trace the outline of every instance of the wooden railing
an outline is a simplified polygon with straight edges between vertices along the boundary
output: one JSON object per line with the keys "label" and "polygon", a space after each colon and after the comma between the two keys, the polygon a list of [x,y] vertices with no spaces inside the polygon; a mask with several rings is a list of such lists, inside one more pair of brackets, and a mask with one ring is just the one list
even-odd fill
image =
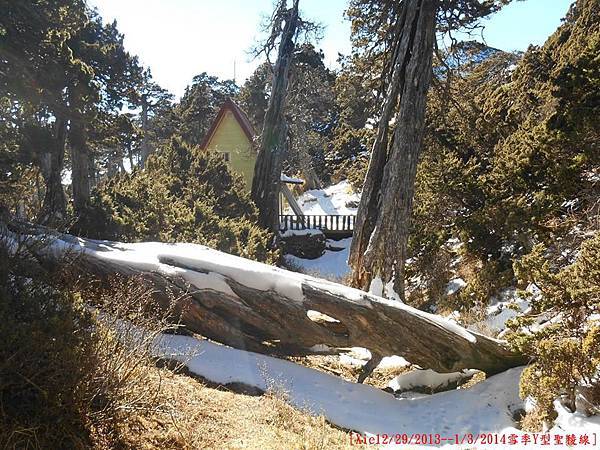
{"label": "wooden railing", "polygon": [[324,231],[350,233],[353,231],[356,217],[353,215],[306,215],[302,216],[290,215],[280,215],[280,231],[294,230],[317,229]]}

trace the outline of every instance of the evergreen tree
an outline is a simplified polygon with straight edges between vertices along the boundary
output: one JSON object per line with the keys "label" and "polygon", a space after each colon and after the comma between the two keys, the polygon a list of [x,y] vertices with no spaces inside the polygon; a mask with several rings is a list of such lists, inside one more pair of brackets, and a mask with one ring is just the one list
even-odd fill
{"label": "evergreen tree", "polygon": [[[132,95],[134,80],[140,71],[136,60],[124,51],[122,37],[114,24],[104,25],[96,12],[87,8],[84,2],[50,2],[29,0],[24,2],[6,2],[2,5],[3,15],[0,24],[0,53],[2,97],[7,100],[6,111],[17,108],[20,114],[9,114],[7,119],[19,137],[19,149],[21,159],[37,166],[44,179],[45,196],[39,220],[46,223],[60,223],[66,220],[66,196],[62,186],[62,173],[66,162],[70,162],[72,171],[72,186],[75,210],[80,213],[85,209],[96,172],[93,161],[94,156],[89,140],[90,131],[96,128],[93,123],[97,116],[118,115],[123,105]],[[70,158],[66,160],[67,143],[70,150]]]}
{"label": "evergreen tree", "polygon": [[248,116],[255,130],[262,130],[265,115],[268,105],[270,84],[271,82],[271,65],[265,61],[257,67],[257,69],[253,72],[240,89],[237,99],[239,103]]}
{"label": "evergreen tree", "polygon": [[252,197],[259,210],[259,224],[276,233],[279,229],[279,201],[281,173],[288,149],[287,132],[287,122],[285,116],[286,97],[288,92],[289,72],[300,24],[298,8],[299,0],[294,0],[291,7],[287,8],[287,0],[280,0],[276,6],[272,18],[272,29],[264,50],[268,56],[279,41],[277,60],[274,66],[271,93],[262,130],[259,150],[254,172],[252,187]]}
{"label": "evergreen tree", "polygon": [[230,172],[225,161],[217,154],[191,147],[178,138],[172,138],[168,144],[156,150],[148,159],[145,169],[117,175],[108,179],[100,185],[92,200],[93,207],[89,223],[82,224],[81,229],[88,237],[127,241],[193,242],[206,245],[232,254],[273,263],[277,260],[277,252],[269,250],[272,240],[272,234],[256,226],[256,209],[245,191],[242,178]]}
{"label": "evergreen tree", "polygon": [[63,93],[71,80],[85,75],[85,67],[73,54],[69,46],[69,40],[79,32],[86,20],[84,3],[80,1],[62,1],[50,3],[43,1],[29,0],[21,2],[3,1],[0,5],[3,13],[0,19],[0,81],[3,90],[1,96],[8,102],[5,112],[17,108],[21,114],[7,116],[8,121],[19,135],[19,150],[22,159],[30,161],[38,167],[44,179],[45,195],[39,219],[49,224],[66,220],[66,198],[61,181],[64,164],[66,138],[69,115],[68,99]]}
{"label": "evergreen tree", "polygon": [[73,203],[77,214],[84,214],[89,201],[90,193],[97,176],[97,169],[94,160],[94,149],[89,139],[90,131],[95,128],[95,120],[99,113],[111,116],[118,116],[125,103],[133,104],[135,94],[135,87],[142,75],[136,58],[131,56],[124,50],[123,39],[116,26],[116,22],[104,25],[100,16],[94,11],[88,11],[89,18],[78,33],[71,38],[69,45],[73,53],[81,62],[85,69],[66,89],[70,108],[70,121],[68,141],[71,159]]}
{"label": "evergreen tree", "polygon": [[178,134],[188,143],[192,145],[198,145],[204,137],[222,105],[227,98],[236,96],[239,90],[238,86],[231,80],[219,80],[216,76],[211,76],[204,72],[194,77],[191,85],[187,87],[185,92],[174,112],[176,117],[176,129]]}
{"label": "evergreen tree", "polygon": [[[173,99],[173,95],[169,93],[152,80],[150,70],[146,70],[143,74],[140,85],[136,90],[137,95],[136,99],[136,103],[141,109],[139,120],[139,127],[141,130],[141,139],[139,153],[139,165],[143,168],[147,159],[153,151],[153,141],[156,145],[158,139],[156,131],[156,127],[151,127],[150,122],[152,118],[158,115],[163,115],[171,110],[171,103]],[[133,168],[133,159],[130,155],[130,163]]]}
{"label": "evergreen tree", "polygon": [[[337,115],[333,88],[335,81],[335,74],[326,67],[323,61],[324,55],[308,42],[294,49],[291,62],[286,115],[288,122],[288,133],[289,147],[283,169],[290,173],[301,173],[306,182],[305,186],[311,189],[321,186],[321,179],[329,179],[329,174],[325,162],[326,153],[330,144],[332,131],[336,123]],[[238,100],[249,116],[256,130],[263,130],[264,118],[270,96],[271,82],[271,66],[266,62],[261,64],[241,88]]]}
{"label": "evergreen tree", "polygon": [[[404,299],[404,272],[417,166],[424,132],[425,100],[431,74],[435,30],[445,33],[458,28],[473,28],[479,19],[497,10],[509,1],[504,0],[481,2],[471,0],[459,1],[407,1],[403,2],[359,0],[352,2],[348,12],[353,21],[353,43],[372,68],[367,75],[380,77],[379,93],[385,92],[383,106],[379,112],[377,133],[375,137],[356,222],[349,261],[353,269],[353,285],[367,289],[374,278],[380,277],[386,286],[393,278],[395,292]],[[395,122],[390,126],[393,117]]]}
{"label": "evergreen tree", "polygon": [[[600,309],[600,232],[584,241],[574,263],[561,269],[554,267],[542,245],[536,246],[533,251],[515,264],[515,272],[522,287],[535,286],[535,294],[530,290],[521,292],[530,299],[531,310],[512,322],[513,333],[508,340],[520,351],[531,356],[534,362],[526,368],[521,379],[521,394],[523,398],[532,397],[536,401],[534,410],[528,413],[527,428],[539,430],[543,425],[547,426],[557,416],[552,402],[560,396],[571,411],[576,412],[576,396],[583,398],[583,411],[595,412],[600,401],[600,384],[597,379],[597,370],[600,363],[600,326],[594,317]],[[545,319],[543,325],[533,326],[540,317]]]}
{"label": "evergreen tree", "polygon": [[336,120],[337,115],[333,87],[335,79],[335,75],[325,67],[323,53],[317,51],[312,44],[304,44],[295,51],[292,62],[290,84],[287,102],[288,102],[287,115],[289,121],[288,134],[290,142],[286,165],[292,173],[300,172],[305,180],[305,187],[309,189],[321,188],[321,179],[327,177],[325,162],[325,155]]}

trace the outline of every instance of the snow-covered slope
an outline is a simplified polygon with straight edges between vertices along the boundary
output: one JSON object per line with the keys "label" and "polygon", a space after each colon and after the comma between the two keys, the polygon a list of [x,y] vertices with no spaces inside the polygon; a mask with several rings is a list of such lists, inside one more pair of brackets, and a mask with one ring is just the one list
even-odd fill
{"label": "snow-covered slope", "polygon": [[[344,181],[321,190],[310,190],[301,195],[297,200],[305,215],[356,215],[358,204],[360,200],[360,196],[354,192],[348,181]],[[293,214],[292,209],[288,209],[285,214]]]}
{"label": "snow-covered slope", "polygon": [[[356,215],[360,199],[360,195],[354,192],[349,182],[345,180],[321,190],[310,190],[301,195],[297,200],[305,215]],[[285,255],[285,259],[293,269],[298,268],[301,272],[328,279],[340,281],[351,272],[347,263],[351,241],[351,237],[337,241],[328,240],[328,248],[321,257],[312,260],[300,258],[290,255]],[[288,208],[285,214],[294,214],[292,210]],[[299,235],[303,230],[291,232]],[[331,250],[332,246],[337,250]]]}
{"label": "snow-covered slope", "polygon": [[[516,368],[496,376],[467,391],[451,391],[415,400],[401,400],[375,387],[348,382],[334,376],[284,360],[234,349],[188,337],[167,335],[163,337],[161,344],[161,355],[186,363],[191,371],[217,383],[244,383],[266,391],[272,389],[284,391],[293,405],[307,409],[316,414],[322,414],[337,425],[362,432],[390,434],[408,430],[415,433],[429,433],[433,431],[459,433],[493,431],[508,429],[515,430],[510,411],[523,407],[518,397],[518,381],[521,369]],[[187,361],[190,354],[196,355]]]}
{"label": "snow-covered slope", "polygon": [[[447,437],[474,435],[485,433],[520,434],[513,419],[514,412],[525,407],[518,396],[518,387],[521,368],[512,369],[492,377],[468,389],[462,389],[426,396],[398,399],[392,395],[371,386],[347,382],[338,377],[284,360],[234,349],[189,337],[166,335],[161,338],[159,345],[161,355],[186,363],[190,371],[216,383],[243,383],[267,391],[283,392],[291,404],[316,414],[322,414],[331,422],[339,426],[364,433],[393,435],[398,433],[419,434],[439,434]],[[586,418],[578,414],[572,414],[559,406],[559,418],[551,432],[561,434],[568,433],[600,433],[600,418]],[[488,446],[468,445],[467,448],[491,448]]]}
{"label": "snow-covered slope", "polygon": [[284,255],[285,261],[294,269],[298,268],[304,273],[330,280],[340,280],[347,276],[351,271],[349,265],[347,264],[352,238],[346,238],[337,241],[331,240],[327,240],[327,247],[323,255],[315,259],[307,259],[301,258],[291,255]]}

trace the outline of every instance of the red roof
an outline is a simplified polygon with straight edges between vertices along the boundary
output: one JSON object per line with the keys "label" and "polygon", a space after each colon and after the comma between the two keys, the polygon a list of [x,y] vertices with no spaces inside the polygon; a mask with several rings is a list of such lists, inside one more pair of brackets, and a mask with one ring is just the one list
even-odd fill
{"label": "red roof", "polygon": [[204,150],[210,141],[223,117],[224,117],[227,111],[231,111],[233,115],[240,125],[244,133],[250,141],[253,141],[255,134],[254,128],[253,127],[245,112],[231,99],[227,98],[216,117],[204,138],[200,144],[200,147]]}

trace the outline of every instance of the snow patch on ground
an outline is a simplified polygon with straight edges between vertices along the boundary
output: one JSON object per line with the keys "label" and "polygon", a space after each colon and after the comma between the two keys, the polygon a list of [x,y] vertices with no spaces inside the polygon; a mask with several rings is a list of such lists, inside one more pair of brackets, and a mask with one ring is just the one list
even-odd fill
{"label": "snow patch on ground", "polygon": [[417,388],[426,388],[429,390],[436,390],[441,389],[466,378],[473,376],[477,372],[474,370],[468,370],[463,372],[443,373],[439,373],[429,369],[423,370],[416,370],[406,373],[397,376],[389,382],[388,386],[394,391],[408,391]]}
{"label": "snow patch on ground", "polygon": [[323,234],[321,230],[313,229],[303,229],[297,230],[289,229],[284,232],[279,234],[281,238],[285,238],[293,236],[309,236]]}
{"label": "snow patch on ground", "polygon": [[411,365],[407,360],[400,356],[396,355],[391,356],[383,357],[377,368],[382,369],[389,369],[387,370],[402,368],[407,367]]}
{"label": "snow patch on ground", "polygon": [[[369,434],[393,434],[400,433],[419,434],[438,433],[445,436],[488,433],[521,434],[512,418],[514,412],[525,406],[518,396],[518,385],[522,368],[515,368],[494,376],[470,388],[407,398],[397,398],[375,387],[348,382],[338,377],[284,360],[231,348],[185,336],[163,335],[159,342],[159,355],[185,363],[192,372],[216,383],[243,383],[265,391],[283,392],[291,404],[315,414],[322,414],[331,422],[341,427]],[[559,418],[550,433],[600,433],[600,418],[586,418],[580,414],[571,413],[558,405]],[[467,448],[485,448],[471,445]],[[422,373],[414,377],[423,379]]]}
{"label": "snow patch on ground", "polygon": [[[497,297],[493,297],[486,309],[485,319],[471,325],[466,328],[475,331],[484,329],[487,334],[496,336],[500,338],[507,332],[507,322],[515,317],[519,314],[525,312],[530,309],[528,300],[518,295],[517,290],[513,288],[502,290]],[[531,286],[526,290],[535,296],[537,287]],[[458,319],[460,315],[459,311],[454,311],[453,315],[454,319]],[[538,321],[544,320],[545,316],[539,316]],[[538,326],[534,323],[533,327]]]}
{"label": "snow patch on ground", "polygon": [[[371,352],[367,349],[360,347],[353,347],[349,352],[341,354],[339,357],[340,364],[351,367],[363,367],[371,358]],[[382,369],[390,370],[403,368],[412,365],[407,360],[400,356],[393,355],[382,358],[382,359],[377,368]]]}
{"label": "snow patch on ground", "polygon": [[572,433],[593,433],[600,434],[600,416],[595,416],[587,417],[583,414],[579,412],[572,413],[563,406],[559,401],[555,401],[554,405],[558,416],[555,421],[554,426],[550,431],[557,434]]}
{"label": "snow patch on ground", "polygon": [[518,381],[521,369],[513,369],[493,377],[467,390],[450,391],[418,399],[397,399],[392,395],[374,387],[345,381],[338,377],[292,363],[288,361],[234,349],[189,337],[166,335],[159,341],[160,355],[185,363],[192,372],[214,382],[224,384],[237,382],[247,384],[265,391],[271,389],[284,391],[294,406],[307,409],[315,414],[322,414],[331,422],[342,427],[362,432],[391,434],[404,432],[419,433],[429,433],[436,429],[439,433],[497,432],[507,429],[516,432],[509,408],[521,407],[521,402],[518,398]]}
{"label": "snow patch on ground", "polygon": [[[349,182],[345,180],[339,183],[320,190],[309,190],[302,194],[297,200],[301,208],[305,215],[356,215],[358,204],[360,200],[360,195],[354,192]],[[295,214],[289,207],[284,214]]]}
{"label": "snow patch on ground", "polygon": [[337,241],[333,240],[327,240],[327,246],[325,252],[319,257],[315,259],[305,259],[290,255],[284,255],[284,260],[293,267],[299,268],[302,272],[328,279],[342,279],[351,273],[351,269],[347,264],[352,238],[346,238]]}
{"label": "snow patch on ground", "polygon": [[486,310],[486,325],[493,331],[499,333],[506,329],[506,325],[507,321],[514,318],[520,313],[524,312],[529,309],[529,302],[516,294],[516,289],[508,289],[500,293],[499,298],[493,300]]}
{"label": "snow patch on ground", "polygon": [[460,290],[465,286],[468,284],[461,278],[456,278],[451,280],[450,280],[446,288],[446,295],[452,295],[459,291]]}

